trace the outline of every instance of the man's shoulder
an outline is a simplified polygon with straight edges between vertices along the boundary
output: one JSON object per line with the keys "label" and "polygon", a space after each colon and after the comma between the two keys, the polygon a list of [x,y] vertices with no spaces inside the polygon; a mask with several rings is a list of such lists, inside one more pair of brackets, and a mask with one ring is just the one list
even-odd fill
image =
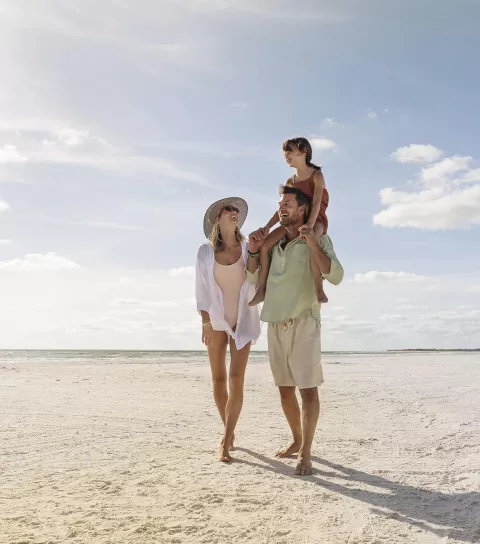
{"label": "man's shoulder", "polygon": [[331,238],[328,234],[324,234],[320,237],[320,241],[321,243],[323,248],[331,248],[333,251],[333,242]]}

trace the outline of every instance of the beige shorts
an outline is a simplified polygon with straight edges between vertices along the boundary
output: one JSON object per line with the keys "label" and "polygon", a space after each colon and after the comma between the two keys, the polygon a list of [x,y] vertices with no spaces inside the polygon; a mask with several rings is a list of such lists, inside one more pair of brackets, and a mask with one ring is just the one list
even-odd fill
{"label": "beige shorts", "polygon": [[319,321],[310,315],[277,323],[268,323],[268,350],[271,369],[276,386],[297,386],[300,390],[320,386],[324,381],[321,359],[321,325]]}

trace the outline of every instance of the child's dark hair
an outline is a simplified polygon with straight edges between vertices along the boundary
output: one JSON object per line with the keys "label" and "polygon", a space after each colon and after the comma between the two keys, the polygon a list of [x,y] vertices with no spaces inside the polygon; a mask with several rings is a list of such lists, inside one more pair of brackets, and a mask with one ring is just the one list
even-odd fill
{"label": "child's dark hair", "polygon": [[280,189],[280,195],[291,194],[295,195],[296,201],[299,206],[305,206],[304,222],[306,223],[309,218],[311,206],[311,200],[304,192],[297,188],[290,185],[281,185],[279,191]]}
{"label": "child's dark hair", "polygon": [[322,171],[320,167],[311,162],[313,151],[310,142],[306,138],[300,137],[295,137],[297,138],[288,139],[283,143],[282,147],[284,152],[289,151],[296,149],[300,152],[306,154],[306,164],[316,170]]}

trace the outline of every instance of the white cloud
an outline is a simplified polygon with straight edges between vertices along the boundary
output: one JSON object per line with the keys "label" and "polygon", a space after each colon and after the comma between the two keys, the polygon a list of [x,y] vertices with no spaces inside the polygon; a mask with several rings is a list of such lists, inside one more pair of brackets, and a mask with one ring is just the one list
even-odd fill
{"label": "white cloud", "polygon": [[[19,122],[19,126],[30,127],[19,134],[23,136],[21,149],[11,145],[0,148],[0,162],[11,162],[37,164],[59,164],[83,166],[103,170],[115,172],[126,176],[140,173],[148,173],[160,175],[160,179],[173,178],[208,185],[202,176],[180,165],[159,156],[139,154],[133,146],[114,146],[103,138],[92,134],[87,130],[54,126],[54,121],[42,120],[24,120]],[[6,129],[11,132],[17,131],[14,123],[5,124]],[[40,138],[38,133],[44,133]]]}
{"label": "white cloud", "polygon": [[0,211],[4,211],[9,210],[11,209],[10,205],[5,201],[1,199],[0,200]]}
{"label": "white cloud", "polygon": [[0,246],[3,245],[8,245],[12,244],[12,240],[8,239],[0,239]]}
{"label": "white cloud", "polygon": [[476,286],[472,286],[466,289],[466,292],[479,293],[480,293],[480,285],[474,285]]}
{"label": "white cloud", "polygon": [[402,271],[398,272],[388,271],[370,271],[364,274],[356,273],[353,281],[362,283],[367,282],[390,281],[405,282],[412,283],[410,282],[420,283],[434,279],[430,277]]}
{"label": "white cloud", "polygon": [[23,156],[14,145],[4,145],[0,147],[0,163],[23,163],[27,161],[27,157]]}
{"label": "white cloud", "polygon": [[57,137],[60,142],[68,146],[75,146],[84,143],[86,139],[89,135],[88,131],[84,130],[78,130],[71,128],[66,127],[55,131]]}
{"label": "white cloud", "polygon": [[232,107],[243,110],[247,109],[248,104],[245,102],[240,102],[236,101],[232,103]]}
{"label": "white cloud", "polygon": [[69,222],[68,224],[72,225],[83,226],[94,228],[107,229],[129,231],[138,232],[142,231],[146,231],[148,229],[135,225],[125,225],[117,223],[104,221],[81,221],[77,222]]}
{"label": "white cloud", "polygon": [[321,123],[321,127],[324,128],[335,128],[341,125],[334,119],[332,118],[325,118]]}
{"label": "white cloud", "polygon": [[443,159],[439,162],[422,169],[420,173],[420,179],[428,186],[435,186],[444,183],[450,175],[458,173],[458,172],[468,170],[472,157],[466,156],[454,156]]}
{"label": "white cloud", "polygon": [[134,299],[117,299],[113,301],[113,305],[126,306],[137,305],[141,305],[142,303],[141,301]]}
{"label": "white cloud", "polygon": [[473,225],[480,224],[480,184],[468,189],[444,191],[433,190],[416,193],[403,193],[388,189],[388,194],[381,193],[382,203],[389,207],[374,215],[374,224],[386,227],[406,227],[419,228],[431,230],[465,228]]}
{"label": "white cloud", "polygon": [[337,148],[337,144],[332,140],[327,138],[313,138],[309,140],[312,146],[312,149],[319,150],[319,151],[334,150]]}
{"label": "white cloud", "polygon": [[156,301],[149,300],[145,301],[136,299],[117,299],[113,301],[113,305],[120,306],[139,306],[146,307],[167,308],[171,308],[179,306],[179,302],[166,300]]}
{"label": "white cloud", "polygon": [[401,314],[382,314],[379,319],[382,321],[407,321],[408,319],[407,317]]}
{"label": "white cloud", "polygon": [[369,110],[367,114],[367,116],[370,120],[374,120],[378,118],[378,114],[374,111],[373,110]]}
{"label": "white cloud", "polygon": [[327,6],[320,6],[316,3],[304,2],[304,7],[297,5],[293,8],[289,3],[282,0],[278,0],[267,2],[259,2],[255,0],[212,0],[199,2],[198,0],[183,0],[181,3],[182,7],[198,12],[205,12],[210,13],[215,12],[230,17],[237,17],[242,14],[246,16],[272,19],[280,19],[288,21],[296,22],[300,21],[322,23],[341,22],[349,20],[350,16],[340,11],[335,11]]}
{"label": "white cloud", "polygon": [[[393,188],[385,188],[380,191],[380,199],[384,209],[373,216],[373,223],[377,225],[390,228],[401,227],[419,228],[429,230],[452,229],[464,229],[480,224],[480,169],[471,169],[472,157],[468,156],[455,155],[444,159],[421,169],[418,175],[418,192],[408,192],[397,190]],[[461,172],[466,172],[460,177],[454,177]],[[406,158],[402,151],[398,157]]]}
{"label": "white cloud", "polygon": [[137,281],[135,278],[127,277],[122,277],[119,279],[119,283],[127,285],[133,285],[137,283]]}
{"label": "white cloud", "polygon": [[464,175],[458,179],[454,180],[456,184],[475,183],[480,183],[480,168],[476,168],[478,169],[473,169],[469,171]]}
{"label": "white cloud", "polygon": [[76,262],[57,255],[53,252],[49,252],[44,254],[28,254],[22,259],[19,258],[8,261],[0,261],[0,271],[23,271],[40,270],[57,271],[63,269],[77,269],[81,267]]}
{"label": "white cloud", "polygon": [[391,154],[390,157],[400,163],[429,163],[437,160],[442,156],[443,152],[434,146],[430,144],[425,145],[421,144],[410,144],[409,146],[401,147]]}
{"label": "white cloud", "polygon": [[168,275],[172,277],[185,276],[189,277],[193,277],[195,273],[195,268],[193,267],[179,267],[181,268],[176,268],[168,270]]}
{"label": "white cloud", "polygon": [[[193,277],[188,275],[170,276],[167,270],[128,270],[128,278],[135,281],[119,283],[123,271],[115,269],[80,269],[71,273],[37,273],[26,276],[12,269],[7,281],[0,281],[0,331],[0,348],[18,347],[72,349],[78,348],[107,349],[113,346],[117,349],[202,349],[200,320],[195,306]],[[466,286],[478,286],[478,278],[449,277],[440,279],[445,287],[441,297],[425,283],[389,281],[344,282],[340,288],[328,287],[330,300],[337,308],[334,312],[326,305],[322,312],[322,324],[325,328],[322,346],[325,350],[371,350],[416,347],[473,347],[478,344],[480,316],[455,307],[472,302],[472,293],[465,292]],[[427,307],[428,311],[400,311],[397,305],[409,303]],[[254,349],[266,349],[266,326],[262,325],[262,338]],[[397,302],[401,290],[410,301]],[[456,337],[447,337],[444,333],[450,329],[456,331]],[[20,308],[14,314],[8,309],[13,306]],[[41,311],[30,311],[26,308],[45,308]]]}
{"label": "white cloud", "polygon": [[401,310],[405,311],[405,310],[409,311],[414,310],[424,310],[429,308],[427,306],[408,304],[403,304],[405,305],[401,305],[396,308],[397,310]]}

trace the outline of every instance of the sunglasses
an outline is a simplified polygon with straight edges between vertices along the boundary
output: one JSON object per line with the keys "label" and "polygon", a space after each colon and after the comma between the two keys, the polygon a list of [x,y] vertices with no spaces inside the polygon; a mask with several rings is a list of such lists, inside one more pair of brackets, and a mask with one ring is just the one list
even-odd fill
{"label": "sunglasses", "polygon": [[232,206],[226,206],[221,210],[223,211],[230,212],[234,212],[239,213],[239,209],[236,208]]}

